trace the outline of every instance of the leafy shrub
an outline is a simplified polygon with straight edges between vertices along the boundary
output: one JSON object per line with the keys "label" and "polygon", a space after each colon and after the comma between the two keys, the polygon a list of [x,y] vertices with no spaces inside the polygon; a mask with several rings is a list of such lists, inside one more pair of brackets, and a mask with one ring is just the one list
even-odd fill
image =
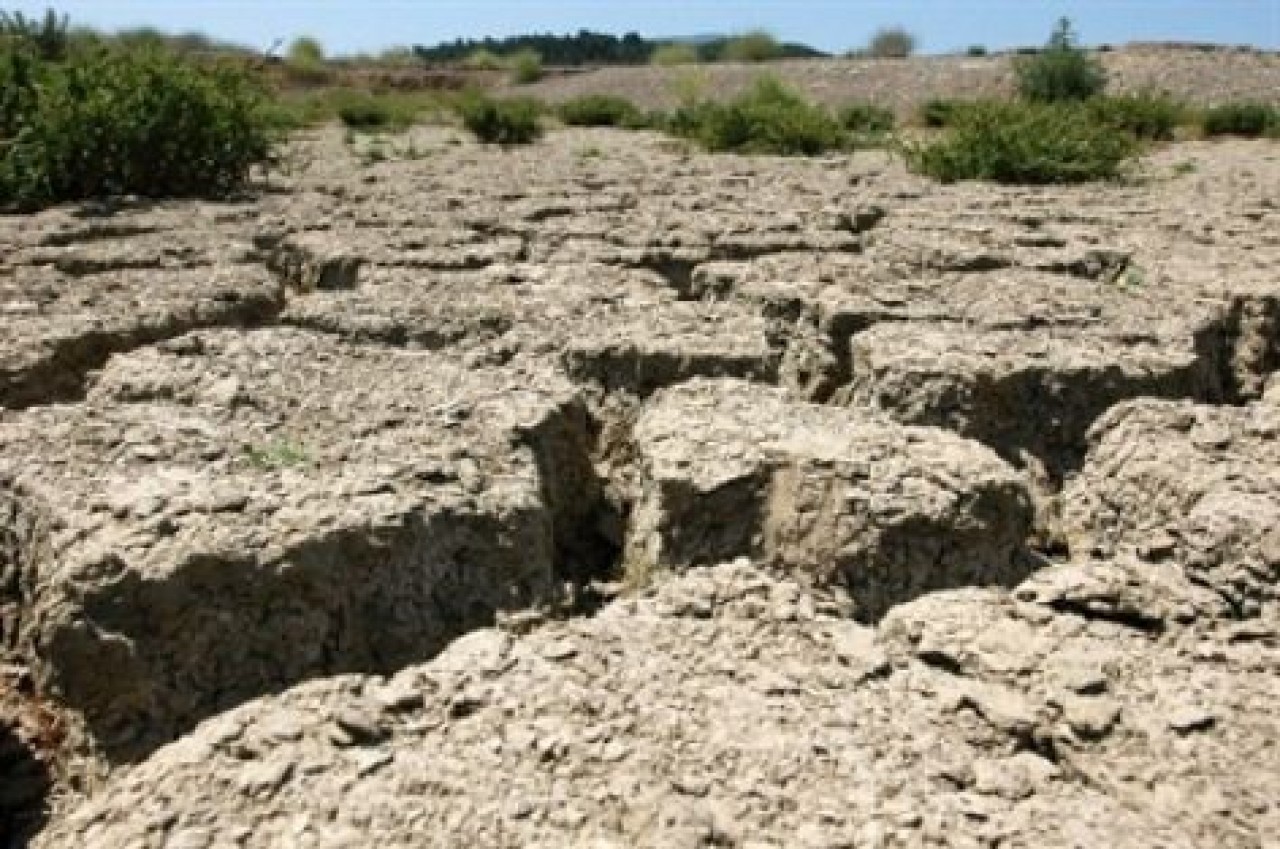
{"label": "leafy shrub", "polygon": [[1014,63],[1019,92],[1025,99],[1043,102],[1050,102],[1087,99],[1101,93],[1105,85],[1105,73],[1100,63],[1076,46],[1076,38],[1068,19],[1062,17],[1044,49],[1029,57],[1021,57]]}
{"label": "leafy shrub", "polygon": [[4,145],[17,134],[27,117],[33,109],[38,93],[38,86],[42,77],[42,66],[34,46],[28,42],[14,41],[7,42],[0,40],[0,145]]}
{"label": "leafy shrub", "polygon": [[725,43],[720,54],[721,60],[735,62],[763,62],[779,58],[782,54],[782,47],[772,35],[767,32],[758,30],[732,38]]}
{"label": "leafy shrub", "polygon": [[931,98],[923,103],[919,109],[919,121],[927,127],[936,128],[947,127],[954,123],[958,115],[965,107],[965,103],[959,100],[940,98]]}
{"label": "leafy shrub", "polygon": [[325,60],[325,53],[322,45],[318,40],[308,37],[301,37],[296,39],[290,44],[287,54],[287,61],[296,66],[309,68],[322,66]]}
{"label": "leafy shrub", "polygon": [[1164,95],[1148,93],[1131,95],[1093,98],[1089,103],[1089,109],[1094,119],[1103,124],[1123,130],[1140,139],[1159,141],[1173,140],[1176,128],[1186,119],[1187,111],[1182,104]]}
{"label": "leafy shrub", "polygon": [[441,92],[427,91],[391,91],[376,93],[346,88],[328,87],[303,91],[280,92],[271,104],[272,119],[281,129],[292,130],[339,120],[350,129],[364,130],[397,129],[407,127],[421,120],[426,113],[442,113],[447,107],[447,96]]}
{"label": "leafy shrub", "polygon": [[672,66],[698,63],[699,57],[698,51],[692,45],[684,43],[670,43],[658,46],[653,51],[650,57],[651,64],[662,66]]}
{"label": "leafy shrub", "polygon": [[957,113],[955,122],[944,138],[931,143],[904,147],[907,161],[913,169],[946,182],[971,179],[1024,184],[1076,183],[1117,177],[1126,161],[1138,151],[1138,143],[1128,132],[1096,121],[1086,106],[1075,104],[1010,103],[990,101],[971,104]]}
{"label": "leafy shrub", "polygon": [[503,59],[488,49],[478,48],[468,55],[463,61],[463,66],[471,70],[484,71],[494,71],[501,70],[504,66]]}
{"label": "leafy shrub", "polygon": [[673,114],[667,127],[673,133],[693,139],[709,150],[786,155],[813,155],[845,145],[847,138],[840,124],[821,106],[811,103],[772,77],[763,77],[746,93],[724,104],[706,101],[684,105]]}
{"label": "leafy shrub", "polygon": [[69,21],[65,15],[59,16],[53,9],[49,9],[41,19],[29,18],[19,11],[11,13],[0,11],[0,39],[26,42],[35,52],[38,58],[43,61],[59,61],[67,55],[70,46]]}
{"label": "leafy shrub", "polygon": [[916,40],[911,34],[901,27],[890,27],[878,31],[872,38],[868,45],[867,51],[870,56],[877,58],[904,58],[909,56],[914,52]]}
{"label": "leafy shrub", "polygon": [[[303,37],[294,40],[288,48],[284,65],[284,70],[290,80],[303,85],[322,85],[331,81],[332,75],[326,64],[323,46],[316,39]],[[162,42],[164,37],[160,35]]]}
{"label": "leafy shrub", "polygon": [[542,129],[539,120],[541,107],[538,102],[529,98],[494,99],[480,94],[473,94],[462,99],[459,104],[459,111],[465,127],[482,142],[507,146],[530,143],[541,137]]}
{"label": "leafy shrub", "polygon": [[606,95],[586,95],[563,102],[559,108],[559,114],[564,123],[573,126],[637,126],[643,118],[636,107],[628,100],[621,97]]}
{"label": "leafy shrub", "polygon": [[848,132],[865,135],[881,135],[894,129],[895,117],[892,110],[867,102],[858,102],[846,105],[839,113],[839,122]]}
{"label": "leafy shrub", "polygon": [[110,49],[72,52],[63,63],[40,63],[11,49],[0,52],[0,74],[4,74],[4,123],[0,130],[0,203],[33,208],[60,201],[121,194],[152,196],[220,196],[242,187],[256,165],[270,161],[274,137],[263,92],[247,71],[227,65],[201,66],[164,51]]}
{"label": "leafy shrub", "polygon": [[983,45],[971,45],[966,50],[966,55],[974,58],[988,56],[988,49]]}
{"label": "leafy shrub", "polygon": [[342,124],[349,128],[359,130],[372,130],[383,129],[403,122],[387,104],[373,95],[362,92],[349,92],[337,105],[337,115]]}
{"label": "leafy shrub", "polygon": [[532,49],[524,49],[517,52],[511,56],[509,60],[513,81],[518,84],[528,84],[539,81],[544,75],[543,61],[540,54]]}
{"label": "leafy shrub", "polygon": [[1224,104],[1206,110],[1201,118],[1201,127],[1207,136],[1230,135],[1253,137],[1280,133],[1280,109],[1263,103],[1243,101]]}

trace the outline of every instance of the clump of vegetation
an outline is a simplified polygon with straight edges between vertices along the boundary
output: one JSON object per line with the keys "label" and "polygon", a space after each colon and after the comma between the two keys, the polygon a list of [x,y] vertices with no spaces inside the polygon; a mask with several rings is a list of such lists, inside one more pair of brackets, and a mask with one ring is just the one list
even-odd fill
{"label": "clump of vegetation", "polygon": [[534,49],[523,49],[513,54],[509,59],[509,64],[513,81],[518,84],[528,84],[536,82],[544,77],[544,70],[542,56]]}
{"label": "clump of vegetation", "polygon": [[29,40],[0,38],[0,204],[31,208],[62,201],[123,194],[150,196],[221,196],[243,187],[255,167],[270,161],[275,136],[264,91],[248,72],[231,64],[199,64],[162,49],[127,49],[115,46],[72,50],[63,61],[47,61]]}
{"label": "clump of vegetation", "polygon": [[984,45],[976,44],[974,45],[970,45],[966,50],[966,55],[975,58],[984,57],[988,55],[988,50]]}
{"label": "clump of vegetation", "polygon": [[1166,141],[1174,139],[1176,128],[1186,120],[1189,111],[1183,104],[1167,96],[1153,93],[1140,93],[1134,95],[1099,97],[1089,100],[1089,109],[1093,118],[1102,124],[1123,130],[1140,139],[1155,141]]}
{"label": "clump of vegetation", "polygon": [[1015,65],[1019,93],[1026,99],[1041,102],[1052,102],[1085,100],[1101,93],[1106,85],[1105,73],[1099,61],[1077,46],[1075,34],[1068,19],[1061,18],[1045,47],[1033,55],[1018,58]]}
{"label": "clump of vegetation", "polygon": [[382,130],[397,126],[403,127],[412,122],[412,116],[397,112],[386,100],[366,92],[356,91],[343,92],[336,105],[337,116],[345,127],[355,130]]}
{"label": "clump of vegetation", "polygon": [[559,116],[564,123],[571,126],[587,126],[591,127],[608,126],[635,127],[643,123],[644,117],[631,101],[621,97],[597,94],[581,96],[564,102],[559,107]]}
{"label": "clump of vegetation", "polygon": [[674,133],[694,140],[710,151],[792,155],[816,155],[828,150],[845,146],[847,137],[839,122],[824,108],[807,100],[772,77],[761,77],[748,92],[726,103],[706,101],[687,103],[675,112],[668,123],[668,129]]}
{"label": "clump of vegetation", "polygon": [[481,142],[506,146],[532,143],[542,136],[542,128],[540,122],[541,105],[535,100],[528,98],[495,99],[481,94],[472,94],[460,100],[458,108],[465,127]]}
{"label": "clump of vegetation", "polygon": [[947,183],[959,180],[988,180],[1005,183],[1034,184],[1075,183],[1119,177],[1125,164],[1138,150],[1138,141],[1128,132],[1095,120],[1085,105],[1065,103],[1007,102],[988,101],[971,104],[956,115],[954,124],[943,139],[903,148],[911,168]]}
{"label": "clump of vegetation", "polygon": [[844,129],[852,133],[864,136],[878,136],[892,131],[895,124],[895,117],[892,110],[869,102],[858,102],[848,104],[839,111],[839,120]]}
{"label": "clump of vegetation", "polygon": [[700,58],[697,49],[692,45],[685,43],[673,42],[655,47],[650,57],[651,64],[662,66],[673,66],[699,63]]}
{"label": "clump of vegetation", "polygon": [[477,48],[465,57],[462,63],[467,69],[481,71],[500,71],[504,66],[502,58],[492,51],[484,48]]}
{"label": "clump of vegetation", "polygon": [[1206,110],[1201,117],[1201,128],[1206,136],[1233,135],[1251,137],[1259,137],[1267,135],[1280,135],[1280,109],[1265,103],[1243,101],[1223,104]]}
{"label": "clump of vegetation", "polygon": [[757,30],[740,35],[730,39],[722,46],[719,56],[723,61],[759,63],[781,58],[783,52],[782,45],[768,32]]}
{"label": "clump of vegetation", "polygon": [[287,50],[284,67],[291,80],[298,83],[314,85],[324,84],[330,80],[331,75],[326,63],[323,45],[316,39],[308,37],[300,37],[292,42]]}
{"label": "clump of vegetation", "polygon": [[10,13],[0,11],[0,39],[13,42],[21,42],[29,46],[41,61],[59,61],[65,58],[71,45],[71,39],[68,18],[64,15],[60,16],[51,8],[41,19],[25,17],[21,11]]}
{"label": "clump of vegetation", "polygon": [[901,27],[890,27],[879,30],[871,39],[866,50],[867,54],[875,58],[905,58],[913,54],[916,44],[916,39],[908,31]]}
{"label": "clump of vegetation", "polygon": [[277,470],[306,464],[309,460],[306,450],[298,443],[285,439],[278,439],[269,443],[261,445],[248,445],[244,447],[245,456],[249,464],[262,471]]}
{"label": "clump of vegetation", "polygon": [[960,100],[941,98],[934,97],[925,101],[919,108],[919,120],[924,126],[932,128],[940,128],[952,125],[961,111],[965,108],[965,102]]}
{"label": "clump of vegetation", "polygon": [[328,87],[303,91],[287,91],[277,94],[271,109],[273,119],[282,130],[290,130],[319,125],[338,119],[350,129],[365,130],[401,129],[425,120],[432,114],[444,115],[451,105],[449,96],[441,92],[425,91],[398,91],[374,92],[345,88]]}

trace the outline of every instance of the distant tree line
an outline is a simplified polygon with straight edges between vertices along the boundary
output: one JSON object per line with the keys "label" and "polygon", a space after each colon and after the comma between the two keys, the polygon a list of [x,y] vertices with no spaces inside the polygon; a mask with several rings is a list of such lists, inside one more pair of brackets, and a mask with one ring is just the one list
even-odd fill
{"label": "distant tree line", "polygon": [[[479,52],[502,56],[530,50],[536,51],[546,64],[566,66],[597,65],[638,65],[648,63],[655,50],[671,42],[667,40],[650,40],[632,31],[622,36],[582,30],[572,35],[524,35],[505,38],[459,39],[430,47],[418,45],[413,48],[414,55],[424,62],[458,63]],[[715,37],[691,42],[701,61],[715,61],[721,58],[726,46],[735,40],[730,37]],[[779,46],[779,58],[806,58],[824,56],[822,52],[801,44],[783,43]]]}

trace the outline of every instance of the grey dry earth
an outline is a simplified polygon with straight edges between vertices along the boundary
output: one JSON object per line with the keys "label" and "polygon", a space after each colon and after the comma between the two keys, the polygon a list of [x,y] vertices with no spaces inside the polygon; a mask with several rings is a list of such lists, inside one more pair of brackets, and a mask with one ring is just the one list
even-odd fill
{"label": "grey dry earth", "polygon": [[0,423],[0,765],[9,845],[37,826],[34,847],[582,846],[587,847],[1227,846],[1275,849],[1280,831],[1280,377],[1280,149],[1275,142],[1178,143],[1147,158],[1141,179],[1114,185],[1036,189],[930,184],[880,152],[806,160],[704,156],[653,135],[561,130],[527,150],[491,151],[436,128],[414,130],[414,155],[365,164],[333,131],[299,143],[296,172],[253,201],[70,208],[2,220]]}

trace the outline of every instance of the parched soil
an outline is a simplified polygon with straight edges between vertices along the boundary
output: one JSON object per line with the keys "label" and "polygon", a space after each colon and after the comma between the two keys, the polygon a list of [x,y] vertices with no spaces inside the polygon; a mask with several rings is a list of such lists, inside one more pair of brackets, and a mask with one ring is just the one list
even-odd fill
{"label": "parched soil", "polygon": [[[493,150],[437,126],[392,139],[389,159],[371,162],[330,129],[298,141],[292,170],[256,197],[226,203],[118,201],[0,219],[0,827],[3,847],[916,847],[1273,847],[1280,822],[1280,274],[1280,145],[1273,141],[1182,142],[1151,153],[1129,181],[1064,189],[932,184],[881,151],[807,159],[703,155],[647,132],[557,130],[530,148]],[[1274,69],[1274,57],[1227,52],[1219,59]]]}
{"label": "parched soil", "polygon": [[[908,59],[849,59],[793,60],[756,64],[721,63],[671,67],[624,68],[608,67],[552,76],[536,84],[508,87],[508,93],[527,94],[554,102],[581,95],[605,92],[622,96],[647,109],[668,109],[678,104],[682,94],[727,97],[743,91],[762,74],[776,75],[811,98],[835,107],[856,101],[869,101],[893,108],[902,116],[911,115],[928,98],[964,98],[1008,96],[1014,91],[1013,54],[994,54],[986,57],[932,56]],[[1257,100],[1280,104],[1280,53],[1241,49],[1139,44],[1097,54],[1108,76],[1108,91],[1115,93],[1163,92],[1196,105],[1211,105],[1233,100]]]}

